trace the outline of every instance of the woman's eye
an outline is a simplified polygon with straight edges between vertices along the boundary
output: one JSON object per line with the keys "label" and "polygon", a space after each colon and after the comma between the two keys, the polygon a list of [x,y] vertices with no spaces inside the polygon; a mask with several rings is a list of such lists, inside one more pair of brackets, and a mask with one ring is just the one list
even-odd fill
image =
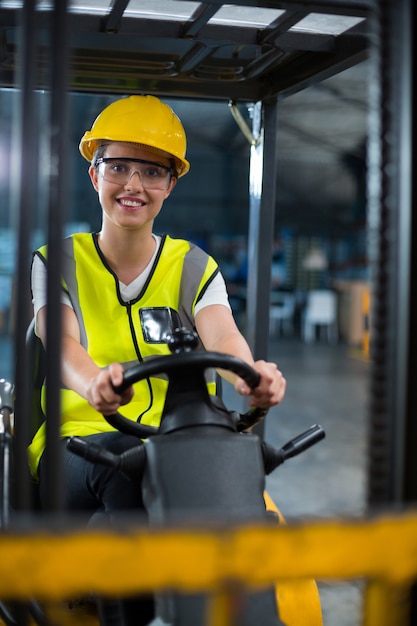
{"label": "woman's eye", "polygon": [[145,172],[145,175],[150,178],[157,178],[162,177],[162,170],[158,168],[147,168]]}
{"label": "woman's eye", "polygon": [[127,169],[125,165],[120,163],[114,163],[116,164],[112,164],[111,168],[114,173],[118,173],[119,174],[127,172]]}

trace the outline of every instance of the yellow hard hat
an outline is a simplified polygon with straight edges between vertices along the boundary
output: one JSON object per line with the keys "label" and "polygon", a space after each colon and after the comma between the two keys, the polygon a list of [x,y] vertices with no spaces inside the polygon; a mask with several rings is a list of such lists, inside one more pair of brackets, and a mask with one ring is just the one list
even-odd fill
{"label": "yellow hard hat", "polygon": [[186,135],[181,121],[171,108],[156,97],[151,95],[139,96],[135,95],[117,100],[105,108],[98,116],[94,122],[91,129],[85,132],[81,140],[79,147],[82,156],[91,162],[98,146],[106,141],[117,141],[138,143],[152,150],[165,152],[174,157],[178,178],[189,172],[190,164],[185,158],[186,150]]}

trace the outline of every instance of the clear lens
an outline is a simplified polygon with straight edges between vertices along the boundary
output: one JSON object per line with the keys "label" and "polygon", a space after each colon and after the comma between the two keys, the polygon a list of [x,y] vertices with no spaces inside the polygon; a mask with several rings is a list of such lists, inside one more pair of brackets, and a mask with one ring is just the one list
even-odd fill
{"label": "clear lens", "polygon": [[139,160],[108,158],[98,159],[97,163],[100,167],[102,178],[108,182],[124,186],[129,182],[133,175],[138,174],[143,187],[147,189],[154,189],[167,190],[171,176],[171,170],[157,163]]}

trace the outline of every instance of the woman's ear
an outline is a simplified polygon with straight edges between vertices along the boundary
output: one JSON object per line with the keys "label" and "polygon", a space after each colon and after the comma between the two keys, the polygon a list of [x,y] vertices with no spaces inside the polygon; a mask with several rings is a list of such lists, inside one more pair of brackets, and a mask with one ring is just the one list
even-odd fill
{"label": "woman's ear", "polygon": [[90,165],[88,172],[93,186],[96,191],[98,192],[98,171],[96,167],[92,165]]}
{"label": "woman's ear", "polygon": [[166,189],[165,199],[168,198],[168,197],[176,185],[177,179],[176,177],[172,176],[167,190]]}

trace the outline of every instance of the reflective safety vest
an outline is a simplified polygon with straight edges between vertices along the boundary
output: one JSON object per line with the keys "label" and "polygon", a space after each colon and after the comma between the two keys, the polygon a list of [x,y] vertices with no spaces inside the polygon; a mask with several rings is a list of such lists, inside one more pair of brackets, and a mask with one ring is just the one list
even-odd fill
{"label": "reflective safety vest", "polygon": [[[116,361],[126,367],[155,356],[170,354],[166,341],[166,335],[181,326],[194,330],[194,312],[195,306],[219,270],[217,263],[201,249],[187,241],[163,236],[160,246],[147,281],[136,299],[126,302],[121,299],[118,279],[103,257],[95,234],[83,233],[74,235],[64,240],[62,287],[69,297],[75,312],[80,327],[81,343],[98,367],[105,368]],[[95,410],[84,398],[68,388],[61,388],[61,437],[77,435],[82,436],[114,430],[100,413]],[[134,397],[130,403],[121,407],[119,412],[127,418],[152,426],[159,426],[167,389],[167,377],[162,374],[139,382],[134,385]],[[29,463],[32,474],[36,476],[38,463],[45,446],[45,423],[35,435],[29,449]],[[47,251],[45,246],[34,253],[47,265]],[[214,375],[208,389],[214,393]],[[45,400],[45,387],[43,393],[43,405]]]}

